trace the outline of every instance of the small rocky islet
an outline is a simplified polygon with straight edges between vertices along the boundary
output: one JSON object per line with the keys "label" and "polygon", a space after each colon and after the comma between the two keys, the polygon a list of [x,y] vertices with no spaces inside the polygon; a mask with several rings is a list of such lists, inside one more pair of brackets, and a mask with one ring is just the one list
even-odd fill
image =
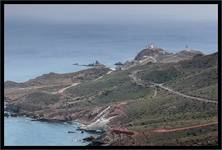
{"label": "small rocky islet", "polygon": [[[134,60],[124,62],[117,62],[115,71],[98,62],[91,65],[87,69],[76,72],[63,74],[53,73],[46,74],[22,83],[18,83],[11,81],[4,82],[5,91],[4,95],[5,111],[9,112],[15,116],[26,116],[31,117],[35,120],[51,122],[70,122],[75,121],[81,123],[80,128],[81,131],[102,132],[96,137],[93,136],[83,139],[87,141],[91,141],[91,145],[135,145],[152,146],[175,145],[185,146],[196,145],[218,145],[217,105],[218,99],[218,74],[217,70],[218,60],[218,52],[206,55],[199,51],[188,48],[177,53],[172,53],[161,48],[156,47],[152,44],[141,51],[140,51]],[[5,117],[9,117],[9,113],[5,113]]]}

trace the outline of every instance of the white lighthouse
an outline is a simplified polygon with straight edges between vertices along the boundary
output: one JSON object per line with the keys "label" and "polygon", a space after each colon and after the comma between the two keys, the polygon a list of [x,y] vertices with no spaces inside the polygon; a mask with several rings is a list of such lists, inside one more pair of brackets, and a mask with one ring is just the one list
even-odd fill
{"label": "white lighthouse", "polygon": [[155,48],[155,47],[154,43],[150,43],[147,47],[151,49]]}

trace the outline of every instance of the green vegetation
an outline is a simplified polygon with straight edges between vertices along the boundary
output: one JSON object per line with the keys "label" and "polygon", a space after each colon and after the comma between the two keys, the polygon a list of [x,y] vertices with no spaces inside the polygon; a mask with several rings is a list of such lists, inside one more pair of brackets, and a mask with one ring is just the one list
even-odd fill
{"label": "green vegetation", "polygon": [[[209,123],[210,122],[216,122],[218,118],[218,105],[214,103],[208,103],[189,98],[185,98],[180,95],[173,94],[168,91],[149,85],[150,81],[157,83],[165,83],[162,85],[179,92],[188,95],[218,101],[218,89],[217,52],[216,54],[195,57],[191,60],[186,60],[175,63],[158,63],[134,66],[127,70],[121,70],[115,71],[110,74],[106,74],[107,68],[100,71],[94,69],[88,70],[90,72],[83,71],[79,72],[76,76],[71,78],[74,81],[84,81],[77,85],[69,88],[61,94],[49,94],[42,92],[36,91],[28,94],[15,104],[21,110],[32,112],[41,110],[41,113],[50,117],[58,115],[58,118],[67,118],[70,120],[78,118],[89,120],[96,116],[96,111],[107,106],[114,106],[122,102],[126,102],[123,109],[124,115],[117,117],[111,124],[115,126],[125,127],[133,131],[146,132],[159,128],[180,128]],[[191,129],[177,132],[160,134],[152,133],[151,138],[143,143],[150,145],[217,145],[217,126],[213,125],[208,127]],[[59,87],[45,88],[40,89],[48,92],[60,89],[60,85]],[[141,82],[147,87],[140,86],[135,82],[135,78],[141,79]],[[66,87],[66,85],[61,85],[61,87]],[[134,79],[132,76],[134,73]]]}
{"label": "green vegetation", "polygon": [[25,100],[28,104],[29,103],[40,105],[40,104],[42,105],[46,105],[53,104],[59,101],[59,97],[55,95],[45,93],[41,92],[35,92],[31,94],[29,94],[26,98],[25,96]]}
{"label": "green vegetation", "polygon": [[104,76],[102,79],[90,81],[79,85],[69,89],[65,92],[69,95],[73,97],[83,96],[86,97],[94,97],[92,101],[93,102],[98,105],[107,105],[114,102],[118,102],[127,100],[132,99],[137,99],[146,95],[149,95],[151,91],[148,89],[139,87],[132,83],[127,71],[123,71],[125,72],[116,72],[115,74],[111,75]]}
{"label": "green vegetation", "polygon": [[177,70],[174,66],[170,66],[169,68],[159,69],[157,69],[153,71],[148,71],[148,70],[144,72],[142,72],[140,76],[142,76],[142,80],[155,82],[156,83],[163,83],[168,81],[173,80],[182,74],[181,73],[181,72]]}
{"label": "green vegetation", "polygon": [[167,128],[182,127],[186,125],[196,124],[209,122],[209,120],[215,120],[217,115],[217,105],[213,104],[208,104],[187,99],[172,95],[163,90],[159,90],[156,98],[149,98],[151,97],[141,99],[136,102],[132,102],[126,107],[126,111],[128,116],[121,119],[126,123],[134,125],[130,128],[134,130],[142,130],[152,128]]}

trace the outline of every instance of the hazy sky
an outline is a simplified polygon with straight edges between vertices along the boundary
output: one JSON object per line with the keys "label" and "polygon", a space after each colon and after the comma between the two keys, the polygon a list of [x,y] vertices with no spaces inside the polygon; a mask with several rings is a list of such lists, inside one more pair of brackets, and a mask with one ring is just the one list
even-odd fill
{"label": "hazy sky", "polygon": [[152,20],[164,20],[203,21],[217,21],[217,5],[214,4],[210,5],[198,4],[168,5],[153,4],[145,5],[146,4],[140,5],[141,4],[134,5],[130,4],[126,5],[117,4],[109,5],[98,4],[90,5],[83,4],[70,5],[40,5],[42,4],[36,5],[27,4],[21,5],[22,4],[16,5],[6,5],[5,12],[7,20],[33,21],[55,23],[76,23],[74,22],[83,23],[92,23],[117,22],[127,22],[141,21],[141,18],[144,22],[148,22]]}

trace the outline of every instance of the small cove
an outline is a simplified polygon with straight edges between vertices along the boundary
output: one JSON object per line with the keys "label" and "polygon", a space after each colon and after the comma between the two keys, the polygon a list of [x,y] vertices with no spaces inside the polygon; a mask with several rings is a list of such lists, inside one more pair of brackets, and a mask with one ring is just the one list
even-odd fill
{"label": "small cove", "polygon": [[[4,120],[4,138],[5,142],[4,145],[7,146],[84,146],[90,143],[83,140],[84,138],[97,134],[84,132],[82,133],[81,131],[77,130],[79,126],[78,123],[53,123],[37,121],[32,121],[32,119],[31,118],[23,117],[5,117]],[[68,131],[72,131],[74,133],[68,133]]]}

